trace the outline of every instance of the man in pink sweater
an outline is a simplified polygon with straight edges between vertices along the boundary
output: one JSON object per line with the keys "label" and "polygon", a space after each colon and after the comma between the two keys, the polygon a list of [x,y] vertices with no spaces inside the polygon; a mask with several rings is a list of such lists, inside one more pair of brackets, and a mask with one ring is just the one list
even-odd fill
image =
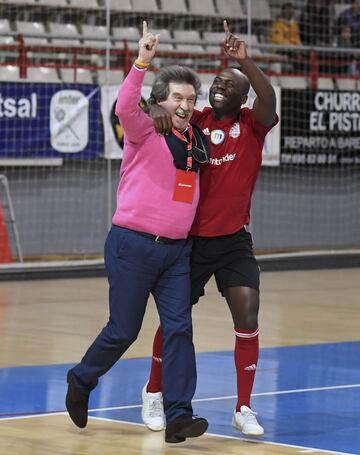
{"label": "man in pink sweater", "polygon": [[143,23],[143,35],[139,43],[139,55],[120,89],[116,107],[116,112],[124,129],[125,137],[124,153],[117,196],[117,206],[113,219],[113,225],[108,235],[105,246],[105,262],[110,289],[109,296],[110,317],[107,324],[87,351],[80,363],[70,370],[67,375],[68,387],[65,405],[73,422],[82,429],[87,423],[89,394],[98,382],[98,378],[108,371],[136,339],[140,330],[149,295],[153,295],[157,306],[163,331],[163,365],[165,377],[163,393],[166,422],[165,441],[169,443],[183,442],[186,438],[199,436],[205,432],[208,424],[204,418],[194,417],[191,403],[196,387],[195,355],[192,339],[192,329],[190,299],[190,264],[191,241],[188,236],[195,214],[199,198],[199,161],[209,161],[209,151],[206,138],[200,130],[189,123],[201,84],[197,76],[190,69],[177,66],[165,68],[157,76],[152,91],[157,103],[165,108],[171,116],[174,128],[166,138],[157,134],[152,121],[140,108],[141,88],[145,73],[155,53],[160,38],[148,32],[147,25]]}

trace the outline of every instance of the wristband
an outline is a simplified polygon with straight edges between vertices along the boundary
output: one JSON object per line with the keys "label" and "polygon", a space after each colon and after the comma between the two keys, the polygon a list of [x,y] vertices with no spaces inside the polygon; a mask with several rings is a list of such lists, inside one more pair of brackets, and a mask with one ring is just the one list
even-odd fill
{"label": "wristband", "polygon": [[149,67],[150,63],[147,63],[143,62],[138,58],[137,58],[134,63],[138,68],[145,69]]}

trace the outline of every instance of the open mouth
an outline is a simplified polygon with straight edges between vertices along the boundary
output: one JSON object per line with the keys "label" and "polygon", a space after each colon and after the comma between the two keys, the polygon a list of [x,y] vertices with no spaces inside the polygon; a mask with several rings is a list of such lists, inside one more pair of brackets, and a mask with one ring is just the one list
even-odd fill
{"label": "open mouth", "polygon": [[226,98],[223,94],[218,92],[214,92],[213,95],[214,100],[218,101],[222,101],[226,99]]}
{"label": "open mouth", "polygon": [[181,109],[178,109],[175,113],[177,117],[178,117],[183,120],[184,120],[187,116],[186,112]]}

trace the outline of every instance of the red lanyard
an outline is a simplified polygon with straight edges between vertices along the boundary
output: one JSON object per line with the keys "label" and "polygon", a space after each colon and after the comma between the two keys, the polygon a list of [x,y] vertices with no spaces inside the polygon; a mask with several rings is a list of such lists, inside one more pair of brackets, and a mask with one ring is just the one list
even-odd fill
{"label": "red lanyard", "polygon": [[172,131],[176,137],[185,142],[186,142],[188,155],[187,156],[187,170],[191,169],[192,167],[192,147],[193,129],[191,125],[190,124],[187,130],[189,134],[189,141],[186,137],[186,136],[181,133],[177,130],[173,128],[172,127]]}

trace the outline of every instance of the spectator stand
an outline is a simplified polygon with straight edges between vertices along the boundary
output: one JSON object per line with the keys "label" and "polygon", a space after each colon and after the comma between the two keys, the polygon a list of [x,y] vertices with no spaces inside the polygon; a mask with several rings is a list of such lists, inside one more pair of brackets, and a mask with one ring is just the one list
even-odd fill
{"label": "spectator stand", "polygon": [[[270,76],[278,76],[278,81],[284,81],[286,77],[305,78],[308,82],[306,86],[317,87],[320,78],[320,85],[329,87],[358,86],[358,76],[342,70],[348,61],[339,59],[339,51],[331,47],[311,46],[283,47],[266,44],[264,29],[268,30],[272,20],[278,12],[282,2],[262,0],[250,1],[230,0],[226,2],[218,0],[206,0],[206,5],[195,0],[148,1],[142,0],[119,0],[110,2],[110,25],[106,24],[106,3],[100,0],[17,0],[11,3],[0,1],[0,10],[7,16],[0,21],[0,47],[2,54],[0,63],[3,76],[15,72],[14,67],[18,66],[20,79],[26,79],[27,68],[52,68],[58,75],[58,79],[70,81],[72,71],[75,80],[87,81],[97,80],[98,75],[103,81],[106,68],[126,74],[137,51],[137,42],[140,36],[139,25],[140,17],[148,16],[152,29],[161,33],[161,43],[152,70],[157,71],[162,65],[177,62],[193,66],[198,72],[213,74],[229,64],[227,57],[221,51],[220,43],[223,37],[222,24],[218,17],[230,17],[232,30],[247,42],[249,53]],[[300,2],[293,2],[299,18],[301,13]],[[283,56],[282,52],[291,49],[292,57]],[[350,55],[350,50],[342,49],[342,55]],[[56,80],[55,74],[51,72],[50,80]],[[332,71],[323,71],[326,64]],[[336,8],[338,15],[344,8]],[[360,52],[354,48],[354,56]]]}

